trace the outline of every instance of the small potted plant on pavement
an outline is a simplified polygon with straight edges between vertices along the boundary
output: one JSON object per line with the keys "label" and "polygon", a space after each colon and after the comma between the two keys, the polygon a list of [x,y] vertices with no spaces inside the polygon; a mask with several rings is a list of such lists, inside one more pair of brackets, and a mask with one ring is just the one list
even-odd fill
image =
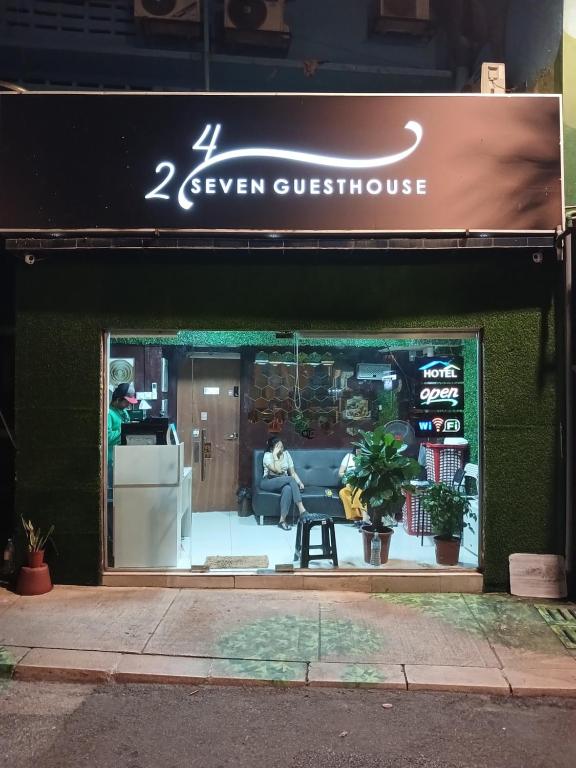
{"label": "small potted plant on pavement", "polygon": [[18,578],[16,590],[21,595],[37,595],[46,593],[52,589],[52,584],[48,567],[44,562],[45,547],[55,529],[53,525],[43,533],[40,527],[35,527],[31,520],[27,520],[22,517],[22,522],[25,536],[27,555],[27,565],[21,568]]}
{"label": "small potted plant on pavement", "polygon": [[43,564],[44,560],[45,547],[54,530],[54,525],[51,525],[47,532],[43,533],[40,527],[35,527],[31,520],[27,520],[22,517],[22,522],[25,534],[27,551],[28,567],[38,567]]}
{"label": "small potted plant on pavement", "polygon": [[381,426],[372,431],[360,431],[361,439],[353,445],[360,449],[356,457],[354,466],[345,473],[343,481],[354,489],[354,495],[359,493],[361,502],[366,506],[371,523],[362,527],[364,542],[364,560],[370,564],[375,536],[380,540],[380,564],[387,563],[391,537],[394,531],[390,526],[394,521],[394,515],[400,509],[403,502],[402,488],[418,475],[420,468],[415,460],[404,456],[406,445],[389,433]]}
{"label": "small potted plant on pavement", "polygon": [[472,529],[469,520],[476,521],[477,515],[471,511],[469,499],[463,492],[444,483],[435,483],[425,493],[423,499],[424,510],[429,514],[432,530],[436,533],[434,537],[436,548],[436,562],[441,565],[458,565],[459,555],[462,532],[466,527]]}

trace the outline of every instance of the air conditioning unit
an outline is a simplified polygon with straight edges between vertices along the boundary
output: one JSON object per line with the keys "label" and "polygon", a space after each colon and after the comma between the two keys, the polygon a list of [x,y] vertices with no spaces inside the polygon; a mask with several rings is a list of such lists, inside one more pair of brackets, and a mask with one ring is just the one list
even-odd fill
{"label": "air conditioning unit", "polygon": [[357,380],[371,380],[382,381],[386,379],[396,378],[392,371],[392,367],[390,364],[380,363],[375,364],[367,363],[357,363],[356,376]]}
{"label": "air conditioning unit", "polygon": [[288,34],[290,29],[284,22],[284,10],[285,0],[225,0],[225,10],[224,25],[226,30],[236,30],[247,33],[260,32]]}
{"label": "air conditioning unit", "polygon": [[372,31],[381,34],[394,33],[419,35],[428,31],[430,24],[430,0],[374,0],[372,20]]}
{"label": "air conditioning unit", "polygon": [[202,18],[201,9],[202,4],[201,0],[134,0],[134,15],[136,19],[163,22],[186,22],[196,24],[200,23]]}

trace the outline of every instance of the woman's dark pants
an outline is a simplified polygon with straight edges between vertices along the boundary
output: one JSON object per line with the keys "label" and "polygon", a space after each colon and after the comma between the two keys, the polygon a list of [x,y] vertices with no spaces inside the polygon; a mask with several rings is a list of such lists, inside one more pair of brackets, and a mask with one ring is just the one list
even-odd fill
{"label": "woman's dark pants", "polygon": [[286,519],[289,513],[293,503],[299,504],[302,500],[302,496],[297,482],[293,477],[286,475],[275,477],[264,477],[260,482],[260,488],[265,491],[281,491],[280,496],[280,520],[282,521]]}

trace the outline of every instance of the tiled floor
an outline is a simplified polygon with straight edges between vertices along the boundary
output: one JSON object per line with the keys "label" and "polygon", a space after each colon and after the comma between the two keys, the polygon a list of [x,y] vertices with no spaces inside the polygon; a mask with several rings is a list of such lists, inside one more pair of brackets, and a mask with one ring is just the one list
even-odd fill
{"label": "tiled floor", "polygon": [[[244,556],[253,555],[268,556],[270,569],[277,564],[293,562],[296,527],[287,533],[278,528],[275,522],[258,525],[254,517],[239,517],[236,512],[207,512],[192,514],[192,534],[190,542],[186,541],[179,566],[187,568],[189,563],[202,566],[208,556]],[[399,524],[394,530],[390,551],[390,560],[385,568],[436,568],[434,543],[432,537],[425,537],[422,545],[420,537],[408,535]],[[336,523],[336,536],[340,568],[370,568],[363,561],[362,534],[353,525],[345,523]],[[460,567],[477,568],[477,559],[468,549],[461,547]],[[312,561],[310,568],[331,568],[330,561]],[[320,534],[317,528],[311,534],[319,542]],[[190,546],[190,555],[186,550]]]}

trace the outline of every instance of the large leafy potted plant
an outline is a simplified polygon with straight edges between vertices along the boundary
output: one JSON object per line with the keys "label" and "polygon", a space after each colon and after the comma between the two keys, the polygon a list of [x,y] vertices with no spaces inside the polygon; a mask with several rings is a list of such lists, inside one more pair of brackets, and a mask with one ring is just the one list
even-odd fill
{"label": "large leafy potted plant", "polygon": [[436,563],[443,565],[458,565],[459,555],[462,532],[466,527],[472,529],[469,520],[476,521],[477,517],[471,510],[469,500],[465,493],[444,483],[436,483],[426,490],[423,496],[423,504],[425,512],[429,514],[432,530],[436,533],[434,537],[436,548]]}
{"label": "large leafy potted plant", "polygon": [[373,431],[360,431],[361,439],[353,445],[360,449],[356,456],[355,465],[344,474],[344,482],[353,488],[353,495],[360,494],[360,500],[366,506],[371,523],[362,527],[364,542],[364,560],[370,562],[372,540],[376,532],[381,541],[380,560],[382,564],[387,563],[391,537],[393,532],[390,526],[394,520],[394,514],[400,509],[403,502],[402,490],[407,483],[418,475],[420,467],[416,461],[403,455],[407,446],[382,427],[378,427]]}

